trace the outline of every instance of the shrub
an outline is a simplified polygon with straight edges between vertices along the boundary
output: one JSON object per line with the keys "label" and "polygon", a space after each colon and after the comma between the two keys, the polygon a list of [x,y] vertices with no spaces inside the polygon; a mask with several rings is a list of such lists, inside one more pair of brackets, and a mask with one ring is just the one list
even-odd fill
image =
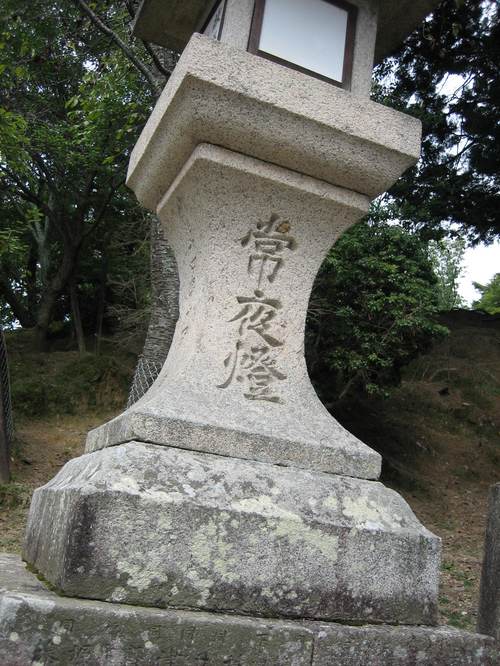
{"label": "shrub", "polygon": [[447,329],[435,321],[438,303],[436,285],[437,281],[428,258],[425,245],[415,236],[399,227],[361,222],[350,229],[341,237],[324,262],[316,281],[309,308],[306,347],[309,369],[318,391],[326,402],[345,398],[353,392],[386,395],[389,387],[399,384],[401,369],[420,353],[428,348],[434,340],[446,334]]}

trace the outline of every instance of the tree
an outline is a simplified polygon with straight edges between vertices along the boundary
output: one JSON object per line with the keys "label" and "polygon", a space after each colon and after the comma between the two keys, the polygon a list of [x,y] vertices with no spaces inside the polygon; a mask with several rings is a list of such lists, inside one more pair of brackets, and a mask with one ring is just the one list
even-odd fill
{"label": "tree", "polygon": [[435,276],[424,244],[414,235],[397,226],[374,225],[362,221],[350,229],[341,237],[326,259],[316,281],[310,304],[306,343],[308,366],[317,389],[326,403],[343,399],[357,392],[386,396],[388,388],[399,383],[401,368],[430,346],[434,340],[446,334],[446,329],[435,322],[438,305]]}
{"label": "tree", "polygon": [[[14,317],[24,326],[36,326],[42,344],[52,327],[67,327],[69,319],[81,344],[88,329],[102,330],[104,310],[130,335],[149,307],[152,313],[141,363],[159,369],[166,356],[175,325],[177,289],[175,263],[156,220],[139,209],[123,185],[126,161],[137,134],[175,62],[176,55],[131,38],[130,28],[137,4],[136,0],[50,1],[4,0],[0,66],[4,88],[0,117],[0,317],[8,324]],[[395,221],[427,238],[440,238],[450,229],[461,228],[474,241],[491,239],[498,229],[498,157],[491,147],[497,136],[498,84],[495,80],[499,10],[490,2],[445,0],[432,19],[407,42],[400,54],[379,68],[376,97],[424,119],[424,160],[372,208],[370,228],[378,232],[364,239],[378,247],[376,239],[386,233],[383,221]],[[357,355],[328,354],[328,367],[320,354],[315,362],[336,376],[340,395],[346,386],[378,391],[398,376],[398,365],[420,348],[411,334],[405,337],[397,322],[390,334],[398,334],[393,361],[387,348],[378,349],[380,359],[373,358],[372,333],[353,318],[350,322],[357,326]],[[342,268],[343,282],[337,281],[327,265],[317,283],[326,293],[315,292],[326,310],[322,320],[342,324],[341,309],[352,314],[370,304],[357,301],[358,293],[348,289],[347,269],[351,271],[353,283],[364,284],[360,271],[365,269],[368,283],[372,283],[374,266],[360,255],[360,264]],[[311,311],[313,338],[326,353],[329,344],[349,344],[347,339],[314,330],[315,312]],[[145,225],[151,223],[152,290],[149,296],[144,273],[147,239]],[[400,292],[394,303],[396,320],[405,319],[404,299],[411,296]],[[458,75],[455,95],[442,85],[450,75]],[[433,335],[421,316],[416,329]],[[390,272],[385,275],[387,294],[392,288]],[[414,248],[407,257],[411,264],[419,253]],[[331,291],[334,283],[344,302]],[[350,375],[357,363],[356,377]],[[360,344],[364,334],[369,342]]]}
{"label": "tree", "polygon": [[[3,89],[0,112],[0,252],[2,260],[0,271],[0,297],[23,327],[35,327],[40,348],[44,348],[52,322],[71,318],[80,349],[84,348],[81,296],[101,298],[106,289],[103,268],[109,243],[126,216],[142,224],[144,215],[124,185],[126,165],[133,140],[146,118],[158,89],[153,81],[144,87],[143,74],[121,50],[109,50],[109,42],[84,19],[73,3],[18,2],[4,0],[0,46]],[[88,273],[99,273],[98,295],[89,290]],[[114,17],[124,17],[126,8],[114,9]]]}
{"label": "tree", "polygon": [[[150,260],[151,282],[151,307],[145,343],[137,365],[130,391],[129,404],[133,403],[143,395],[156,378],[166,358],[173,336],[178,316],[178,276],[175,258],[165,238],[159,221],[152,216],[150,235],[151,249]],[[117,3],[88,3],[84,0],[73,0],[95,28],[109,37],[122,53],[146,79],[155,98],[166,84],[179,54],[142,42],[143,52],[138,51],[136,42],[131,39],[130,20],[134,18],[138,3],[131,0],[125,0],[124,4],[127,10],[127,16],[115,13]]]}
{"label": "tree", "polygon": [[422,157],[419,163],[399,180],[384,199],[387,216],[408,228],[419,231],[424,238],[439,238],[448,233],[457,234],[457,230],[472,243],[492,241],[500,232],[500,158],[497,148],[500,138],[500,81],[498,65],[500,58],[500,6],[492,0],[444,0],[432,16],[405,43],[401,51],[384,62],[376,71],[375,99],[421,118],[423,125]]}
{"label": "tree", "polygon": [[[442,7],[426,25],[424,32],[418,31],[408,42],[400,55],[379,68],[376,97],[424,119],[424,158],[417,168],[395,186],[389,195],[373,208],[371,221],[396,220],[408,228],[417,229],[424,238],[441,238],[452,221],[461,226],[472,240],[490,239],[496,232],[497,190],[492,162],[497,156],[490,150],[489,164],[482,160],[483,148],[491,145],[497,101],[493,70],[496,60],[497,13],[491,9],[485,13],[471,0],[461,1],[445,0]],[[136,379],[141,375],[141,365],[151,358],[151,367],[160,367],[171,340],[174,318],[157,296],[165,291],[162,287],[154,290],[156,305],[153,311],[143,358],[139,363]],[[76,0],[97,27],[112,37],[111,23],[101,3],[93,16],[85,0]],[[461,85],[454,95],[439,94],[439,88],[450,73],[459,73]],[[478,125],[477,104],[484,99],[488,110],[483,125]],[[171,269],[169,274],[163,275],[172,292],[175,287],[172,280],[175,270]],[[152,261],[162,255],[152,247]],[[161,259],[153,274],[160,276]]]}
{"label": "tree", "polygon": [[443,239],[429,242],[428,247],[429,256],[437,282],[436,286],[438,302],[437,303],[439,310],[446,311],[466,306],[464,300],[459,293],[459,280],[463,272],[463,258],[465,250],[465,241],[462,237],[453,239]]}
{"label": "tree", "polygon": [[[126,134],[145,117],[143,90],[111,54],[98,67],[93,55],[97,47],[92,35],[81,26],[80,15],[68,6],[64,7],[40,2],[21,3],[5,0],[2,33],[2,75],[3,91],[0,133],[0,204],[3,214],[1,224],[2,234],[10,240],[3,248],[0,272],[0,292],[22,326],[35,326],[40,349],[45,346],[48,332],[63,295],[67,293],[79,342],[82,347],[77,290],[75,279],[83,247],[91,243],[101,245],[116,217],[116,210],[124,207],[122,192],[125,165],[130,142]],[[73,33],[81,35],[79,45],[65,37],[63,30],[71,25]]]}
{"label": "tree", "polygon": [[474,286],[481,294],[481,298],[473,303],[474,310],[482,310],[492,315],[500,314],[500,273],[497,273],[487,285],[482,285],[476,282],[475,281]]}

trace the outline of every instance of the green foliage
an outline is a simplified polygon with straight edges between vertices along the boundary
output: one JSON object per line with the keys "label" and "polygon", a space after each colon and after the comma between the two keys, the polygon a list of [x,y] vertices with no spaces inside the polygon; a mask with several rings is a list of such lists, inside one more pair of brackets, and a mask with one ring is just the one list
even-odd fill
{"label": "green foliage", "polygon": [[465,250],[465,240],[461,238],[443,239],[429,242],[428,246],[429,258],[438,282],[436,286],[438,301],[438,308],[443,311],[451,310],[457,308],[463,308],[465,303],[459,292],[459,282],[463,269],[463,258]]}
{"label": "green foliage", "polygon": [[[0,103],[0,322],[7,327],[17,321],[25,327],[40,326],[53,333],[67,332],[73,315],[70,292],[78,302],[85,334],[100,334],[104,309],[108,332],[120,327],[129,335],[141,328],[149,302],[147,217],[123,185],[129,153],[165,76],[164,67],[152,66],[155,54],[138,40],[129,39],[132,3],[95,1],[87,3],[126,44],[132,58],[99,30],[74,2],[47,2],[43,0],[3,0],[0,12],[0,74],[3,82]],[[400,228],[383,223],[396,221],[426,238],[440,238],[452,222],[474,241],[491,239],[498,231],[498,154],[493,147],[498,136],[498,8],[491,2],[444,0],[441,7],[419,32],[412,36],[399,54],[381,66],[375,92],[377,99],[422,118],[424,129],[423,160],[372,208],[371,225],[361,225],[346,234],[329,256],[318,279],[310,310],[309,357],[325,393],[338,397],[360,388],[370,393],[383,393],[398,380],[400,368],[444,331],[431,319],[435,310],[456,303],[458,248],[448,256],[442,244],[430,247],[437,283],[423,245]],[[21,410],[43,413],[63,408],[57,385],[36,383],[18,376],[17,395]],[[137,67],[137,60],[148,62],[153,78]],[[457,91],[442,85],[456,74]],[[82,368],[82,383],[89,389],[86,373]]]}
{"label": "green foliage", "polygon": [[439,238],[457,228],[472,242],[491,242],[500,232],[500,155],[497,147],[500,141],[500,81],[498,65],[500,61],[500,5],[492,0],[443,0],[431,18],[407,40],[400,52],[379,66],[374,94],[376,99],[418,117],[423,123],[422,160],[399,180],[384,198],[388,216],[410,229],[418,230],[424,238]]}
{"label": "green foliage", "polygon": [[372,394],[387,395],[387,388],[400,382],[400,369],[438,338],[446,333],[446,329],[434,321],[437,309],[436,280],[424,246],[416,237],[395,226],[373,225],[363,222],[348,230],[337,243],[325,261],[316,282],[310,306],[307,348],[309,367],[318,389],[326,401],[341,399],[357,390]]}
{"label": "green foliage", "polygon": [[23,117],[0,106],[0,159],[3,163],[9,161],[16,170],[24,171],[25,162],[27,158],[26,147],[28,140],[26,134],[27,124]]}
{"label": "green foliage", "polygon": [[15,482],[11,482],[6,484],[0,484],[0,509],[6,510],[4,509],[19,507],[26,507],[30,501],[32,492],[30,488],[24,484]]}
{"label": "green foliage", "polygon": [[[0,314],[3,324],[12,325],[16,320],[26,327],[36,326],[45,332],[59,328],[72,317],[68,284],[74,279],[86,332],[102,328],[97,321],[96,303],[101,303],[103,309],[116,298],[111,285],[126,269],[128,259],[144,242],[147,217],[124,185],[127,161],[136,138],[151,108],[154,96],[141,75],[122,51],[116,48],[84,17],[74,2],[55,3],[42,0],[3,0],[1,9],[0,62],[2,85],[0,103]],[[128,40],[129,15],[124,3],[91,3],[94,9],[102,9],[116,31]],[[145,261],[137,268],[142,280],[146,266]],[[145,50],[137,41],[136,51]],[[118,245],[122,248],[121,254],[113,250]]]}
{"label": "green foliage", "polygon": [[28,352],[21,355],[15,353],[11,355],[11,384],[12,400],[16,416],[39,417],[54,414],[72,414],[87,409],[98,408],[117,408],[124,405],[132,372],[133,364],[130,358],[106,354],[100,356],[89,354],[80,357],[75,353],[66,353],[37,354]]}
{"label": "green foliage", "polygon": [[481,293],[481,297],[478,301],[474,302],[473,307],[478,310],[482,310],[492,315],[500,314],[500,273],[497,273],[487,285],[482,285],[478,283],[474,283],[474,287]]}

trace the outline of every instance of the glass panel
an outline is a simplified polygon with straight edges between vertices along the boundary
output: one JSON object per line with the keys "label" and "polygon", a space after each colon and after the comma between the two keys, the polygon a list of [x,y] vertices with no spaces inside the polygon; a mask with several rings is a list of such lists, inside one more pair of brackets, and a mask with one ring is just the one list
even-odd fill
{"label": "glass panel", "polygon": [[266,0],[259,47],[261,51],[275,56],[309,70],[340,82],[343,77],[344,57],[347,33],[348,11],[323,0]]}
{"label": "glass panel", "polygon": [[225,0],[221,0],[212,15],[203,33],[205,36],[218,40],[220,37]]}

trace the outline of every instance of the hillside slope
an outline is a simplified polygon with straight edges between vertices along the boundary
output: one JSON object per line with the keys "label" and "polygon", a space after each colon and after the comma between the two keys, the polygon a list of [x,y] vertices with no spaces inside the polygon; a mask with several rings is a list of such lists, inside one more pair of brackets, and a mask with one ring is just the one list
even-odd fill
{"label": "hillside slope", "polygon": [[[475,626],[488,490],[490,485],[500,480],[500,319],[472,312],[456,311],[443,316],[444,323],[451,329],[448,338],[407,368],[402,384],[388,400],[358,403],[335,414],[337,418],[361,439],[384,455],[383,481],[403,494],[423,523],[443,539],[443,572],[440,602],[443,622],[470,629]],[[17,430],[17,443],[13,465],[13,483],[0,487],[0,550],[19,551],[30,497],[34,488],[50,479],[67,460],[81,453],[86,431],[115,415],[126,401],[127,387],[134,368],[134,357],[109,344],[103,355],[80,358],[74,351],[57,351],[50,354],[29,353],[30,339],[21,332],[8,337]]]}
{"label": "hillside slope", "polygon": [[405,497],[421,521],[443,539],[443,559],[441,601],[442,620],[462,628],[473,629],[476,623],[479,583],[489,487],[500,480],[500,318],[479,313],[459,310],[442,315],[443,322],[451,331],[447,338],[407,368],[401,385],[388,400],[353,405],[336,415],[345,426],[384,456],[383,481]]}

